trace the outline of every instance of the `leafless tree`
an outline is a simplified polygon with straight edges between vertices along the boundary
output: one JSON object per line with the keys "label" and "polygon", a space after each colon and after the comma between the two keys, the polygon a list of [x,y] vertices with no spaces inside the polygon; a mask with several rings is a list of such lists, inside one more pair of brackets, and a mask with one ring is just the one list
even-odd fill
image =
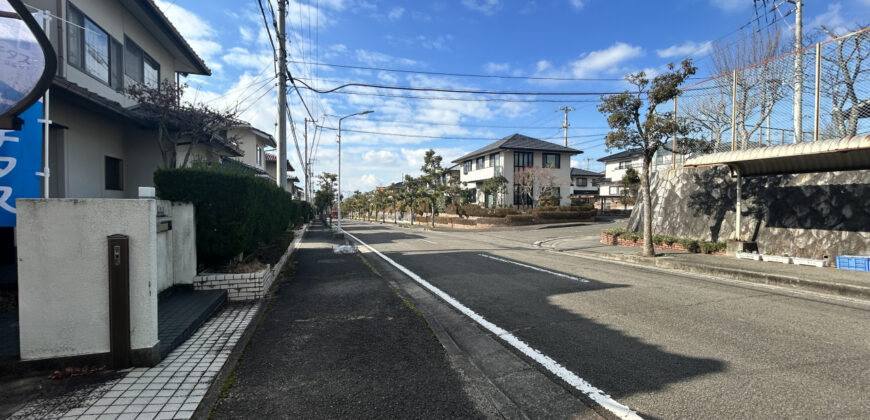
{"label": "leafless tree", "polygon": [[[828,97],[832,103],[831,120],[826,130],[821,130],[828,135],[835,134],[842,138],[858,134],[858,119],[870,117],[870,98],[860,98],[856,84],[860,80],[865,80],[870,69],[863,66],[870,56],[870,45],[866,44],[870,36],[869,32],[860,32],[849,37],[843,38],[823,46],[821,57],[824,63],[821,75],[822,94]],[[824,26],[820,26],[821,31],[832,39],[840,38],[837,34]],[[829,48],[833,43],[834,51]]]}
{"label": "leafless tree", "polygon": [[[519,186],[519,193],[523,195],[531,198],[533,207],[537,207],[540,197],[540,193],[543,188],[556,186],[556,178],[551,169],[536,167],[526,167],[524,168],[518,168],[514,173],[514,183]],[[538,193],[536,195],[536,188]]]}

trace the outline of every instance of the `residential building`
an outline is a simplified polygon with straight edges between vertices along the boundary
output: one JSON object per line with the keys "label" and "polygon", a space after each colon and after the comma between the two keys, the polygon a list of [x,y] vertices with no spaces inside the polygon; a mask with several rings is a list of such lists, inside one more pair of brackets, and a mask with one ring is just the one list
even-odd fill
{"label": "residential building", "polygon": [[[137,84],[156,86],[161,80],[176,81],[179,75],[210,75],[210,70],[159,9],[152,0],[25,0],[31,9],[46,10],[54,16],[49,26],[49,37],[57,55],[57,73],[50,88],[49,165],[50,169],[49,190],[50,197],[98,197],[115,198],[136,197],[139,186],[153,186],[153,171],[164,164],[155,129],[136,117],[135,102],[122,93],[124,88]],[[223,154],[233,155],[232,146],[218,141],[219,148],[229,148]]]}
{"label": "residential building", "polygon": [[599,181],[599,197],[596,203],[596,207],[602,209],[631,209],[634,205],[629,205],[623,202],[623,191],[622,180],[628,168],[633,168],[640,174],[644,157],[641,148],[622,151],[597,160],[605,164],[605,177]]}
{"label": "residential building", "polygon": [[590,203],[594,203],[598,197],[599,189],[599,184],[604,175],[598,172],[595,172],[578,168],[571,168],[571,179],[572,195],[573,197],[582,199],[586,202]]}
{"label": "residential building", "polygon": [[[574,149],[519,134],[513,134],[481,148],[453,161],[460,165],[460,181],[463,189],[471,190],[473,202],[489,207],[509,205],[518,206],[530,206],[537,202],[543,195],[551,194],[559,198],[561,205],[569,205],[572,192],[570,160],[571,156],[582,152]],[[485,194],[481,189],[485,181],[497,176],[504,176],[507,181],[506,191],[502,194]]]}
{"label": "residential building", "polygon": [[[277,181],[277,154],[270,152],[265,152],[265,168],[268,176]],[[288,159],[287,161],[287,181],[286,191],[294,194],[294,188],[298,190],[300,187],[294,185],[293,182],[299,182],[298,178],[289,173],[295,171]]]}
{"label": "residential building", "polygon": [[268,173],[266,169],[267,164],[266,159],[266,148],[274,149],[277,145],[272,135],[264,132],[248,124],[236,126],[228,130],[227,136],[235,141],[238,145],[243,155],[233,159]]}

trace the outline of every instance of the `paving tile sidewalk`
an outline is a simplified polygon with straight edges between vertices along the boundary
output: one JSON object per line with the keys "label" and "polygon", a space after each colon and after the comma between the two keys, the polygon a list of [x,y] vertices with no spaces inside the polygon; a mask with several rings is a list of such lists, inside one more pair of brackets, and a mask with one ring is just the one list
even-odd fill
{"label": "paving tile sidewalk", "polygon": [[482,418],[466,393],[443,348],[422,317],[393,290],[359,254],[335,254],[332,247],[338,243],[327,228],[316,226],[311,228],[294,258],[297,267],[290,277],[278,285],[271,303],[239,362],[232,385],[215,406],[214,419],[253,418]]}
{"label": "paving tile sidewalk", "polygon": [[205,324],[189,339],[170,353],[166,358],[153,368],[137,368],[126,371],[123,377],[80,389],[59,397],[32,400],[12,415],[12,419],[187,419],[191,417],[228,356],[257,311],[260,302],[230,304]]}

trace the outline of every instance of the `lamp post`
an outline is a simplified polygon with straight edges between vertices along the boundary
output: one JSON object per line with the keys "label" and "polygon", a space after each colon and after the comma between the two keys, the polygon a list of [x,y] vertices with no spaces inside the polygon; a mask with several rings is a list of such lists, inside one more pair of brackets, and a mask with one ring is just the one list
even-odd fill
{"label": "lamp post", "polygon": [[338,204],[338,223],[337,227],[339,232],[341,232],[341,221],[342,217],[341,210],[341,124],[344,119],[355,116],[368,114],[374,112],[372,109],[352,114],[339,118],[338,127],[338,178],[337,176],[338,184],[337,196]]}

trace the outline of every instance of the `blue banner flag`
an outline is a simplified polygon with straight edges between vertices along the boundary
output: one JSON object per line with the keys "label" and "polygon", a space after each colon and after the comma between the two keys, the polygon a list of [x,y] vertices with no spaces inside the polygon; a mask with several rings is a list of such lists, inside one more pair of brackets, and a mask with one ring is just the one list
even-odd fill
{"label": "blue banner flag", "polygon": [[16,226],[16,219],[15,198],[39,198],[41,192],[40,185],[42,177],[36,174],[42,170],[43,136],[42,124],[38,121],[43,115],[43,102],[37,102],[19,116],[24,121],[19,131],[0,130],[0,227]]}

